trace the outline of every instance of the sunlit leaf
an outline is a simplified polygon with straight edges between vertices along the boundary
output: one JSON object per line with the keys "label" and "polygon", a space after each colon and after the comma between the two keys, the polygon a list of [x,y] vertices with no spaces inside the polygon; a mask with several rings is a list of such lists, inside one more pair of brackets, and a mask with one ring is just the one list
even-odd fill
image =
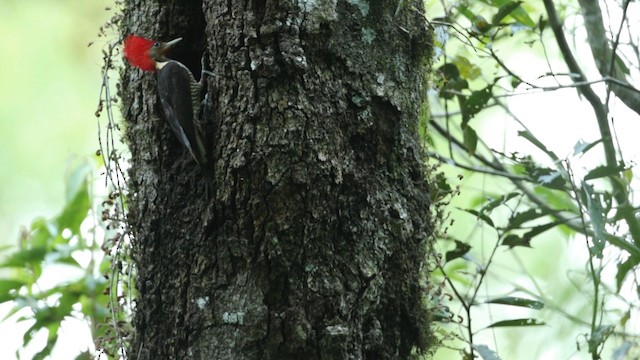
{"label": "sunlit leaf", "polygon": [[493,16],[492,20],[492,24],[494,25],[498,25],[505,17],[512,13],[515,9],[519,7],[522,2],[523,1],[508,1],[508,2],[501,6],[500,7],[497,13]]}
{"label": "sunlit leaf", "polygon": [[23,244],[28,244],[29,247],[36,248],[40,247],[45,248],[49,248],[51,245],[51,239],[56,236],[59,232],[57,225],[52,221],[47,220],[43,218],[37,218],[32,222],[31,227],[29,232],[24,234],[27,236],[21,239]]}
{"label": "sunlit leaf", "polygon": [[92,168],[88,163],[83,161],[79,165],[72,167],[67,177],[65,182],[66,186],[66,198],[68,204],[75,198],[77,193],[83,190],[87,190],[87,180],[92,170]]}
{"label": "sunlit leaf", "polygon": [[450,280],[454,281],[464,286],[471,286],[471,278],[466,275],[469,270],[470,262],[466,261],[453,261],[446,264],[446,272],[445,276]]}
{"label": "sunlit leaf", "polygon": [[62,213],[57,217],[57,223],[60,229],[70,229],[75,234],[79,233],[81,224],[87,216],[87,214],[91,207],[91,201],[89,195],[88,189],[85,182],[85,187],[80,188],[72,199],[71,202],[67,203]]}
{"label": "sunlit leaf", "polygon": [[[509,13],[509,16],[520,23],[527,26],[532,29],[536,26],[535,22],[531,19],[529,15],[526,11],[522,6],[519,6]],[[491,4],[496,7],[501,7],[506,5],[511,1],[507,0],[490,0]]]}
{"label": "sunlit leaf", "polygon": [[37,247],[18,251],[10,255],[4,262],[0,263],[0,267],[26,267],[37,266],[41,263],[48,252],[48,249],[41,247]]}
{"label": "sunlit leaf", "polygon": [[565,211],[569,211],[576,214],[578,213],[578,209],[573,199],[567,192],[563,191],[556,190],[543,186],[534,186],[534,192],[539,196],[543,197],[548,206],[556,210]]}
{"label": "sunlit leaf", "polygon": [[0,279],[0,303],[3,303],[7,301],[15,299],[15,295],[12,295],[11,292],[19,289],[27,284],[27,282],[19,280],[13,279]]}
{"label": "sunlit leaf", "polygon": [[472,21],[476,16],[476,14],[472,11],[465,5],[460,5],[456,7],[458,11],[459,12],[469,20]]}
{"label": "sunlit leaf", "polygon": [[540,301],[527,299],[518,297],[512,297],[504,297],[488,300],[484,302],[486,303],[495,304],[499,304],[515,306],[528,308],[538,310],[542,309],[544,307],[544,303]]}
{"label": "sunlit leaf", "polygon": [[460,55],[456,55],[452,61],[456,66],[459,71],[459,76],[466,79],[471,80],[475,79],[481,75],[481,69],[477,66],[469,61],[469,58]]}
{"label": "sunlit leaf", "polygon": [[525,318],[521,319],[515,319],[509,320],[499,321],[488,326],[487,328],[504,327],[511,327],[518,326],[516,327],[533,326],[539,326],[547,324],[543,321],[531,318]]}

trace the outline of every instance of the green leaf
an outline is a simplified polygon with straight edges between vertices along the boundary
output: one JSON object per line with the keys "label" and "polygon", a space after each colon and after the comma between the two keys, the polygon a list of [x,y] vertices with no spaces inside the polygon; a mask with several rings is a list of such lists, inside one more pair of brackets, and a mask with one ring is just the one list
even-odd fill
{"label": "green leaf", "polygon": [[616,70],[617,70],[628,76],[630,75],[630,73],[629,69],[624,61],[617,52],[614,55],[614,62],[616,66]]}
{"label": "green leaf", "polygon": [[[522,6],[518,6],[508,15],[518,22],[532,29],[536,27],[535,22],[531,19],[529,15],[526,11]],[[501,7],[506,5],[511,1],[507,0],[491,0],[491,4],[496,7]]]}
{"label": "green leaf", "polygon": [[457,65],[453,63],[447,63],[442,65],[438,70],[444,82],[440,89],[439,96],[447,100],[452,99],[455,95],[453,93],[460,92],[464,89],[468,89],[468,84],[467,80],[463,79]]}
{"label": "green leaf", "polygon": [[543,186],[534,186],[534,192],[538,195],[544,198],[545,201],[553,210],[568,211],[578,215],[578,209],[573,199],[567,192],[563,191],[556,190]]}
{"label": "green leaf", "polygon": [[456,248],[453,250],[447,252],[445,256],[445,263],[457,258],[464,256],[471,248],[469,244],[462,242],[458,240],[454,240],[456,244]]}
{"label": "green leaf", "polygon": [[493,85],[491,84],[486,87],[480,90],[472,92],[472,93],[466,100],[462,106],[461,109],[463,119],[462,124],[462,128],[464,129],[471,118],[472,118],[484,108],[492,96],[492,89]]}
{"label": "green leaf", "polygon": [[539,218],[548,215],[548,211],[544,211],[538,208],[532,208],[525,211],[516,213],[510,217],[509,222],[507,226],[507,230],[515,229],[520,227],[525,223]]}
{"label": "green leaf", "polygon": [[531,318],[524,318],[522,319],[515,319],[509,320],[499,321],[488,326],[487,328],[503,327],[526,326],[539,326],[547,324],[543,321]]}
{"label": "green leaf", "polygon": [[574,156],[581,154],[583,155],[584,154],[601,142],[602,142],[602,139],[589,143],[587,143],[581,140],[577,142],[574,146]]}
{"label": "green leaf", "polygon": [[559,221],[555,221],[549,223],[533,227],[531,230],[526,233],[523,237],[527,238],[527,237],[532,239],[534,237],[540,234],[561,224],[563,223]]}
{"label": "green leaf", "polygon": [[93,169],[91,165],[86,161],[82,161],[79,165],[73,166],[71,171],[67,177],[65,182],[66,186],[66,199],[67,203],[71,203],[78,193],[82,191],[87,189],[87,181]]}
{"label": "green leaf", "polygon": [[522,80],[519,78],[515,76],[510,76],[510,84],[513,89],[514,89],[522,83]]}
{"label": "green leaf", "polygon": [[79,355],[74,358],[74,360],[93,360],[94,358],[94,356],[92,356],[91,352],[87,350],[79,354]]}
{"label": "green leaf", "polygon": [[27,244],[31,248],[35,248],[40,247],[48,249],[50,248],[52,242],[51,239],[56,236],[59,232],[57,227],[55,223],[47,220],[43,218],[37,218],[31,223],[30,233],[26,234],[25,237],[21,238],[21,242]]}
{"label": "green leaf", "polygon": [[466,148],[468,153],[471,155],[475,154],[477,148],[478,136],[474,129],[470,126],[466,125],[468,126],[464,127],[463,134],[463,142]]}
{"label": "green leaf", "polygon": [[19,280],[11,279],[0,279],[0,303],[3,303],[7,301],[14,300],[16,296],[11,294],[11,291],[20,289],[23,286],[27,285],[27,282]]}
{"label": "green leaf", "polygon": [[58,331],[61,324],[61,319],[60,322],[55,322],[49,323],[46,327],[48,333],[47,342],[44,348],[39,352],[33,356],[33,360],[43,360],[47,359],[53,349],[54,346],[57,341],[58,337]]}
{"label": "green leaf", "polygon": [[475,79],[482,74],[481,69],[477,66],[469,61],[469,58],[460,55],[456,55],[452,61],[456,66],[459,71],[459,76],[465,79],[471,80]]}
{"label": "green leaf", "polygon": [[512,192],[498,197],[494,199],[492,199],[482,206],[482,212],[489,212],[493,211],[497,207],[507,203],[510,200],[521,195],[521,194],[516,192]]}
{"label": "green leaf", "polygon": [[635,269],[638,264],[640,264],[640,258],[634,257],[629,257],[626,261],[617,264],[618,270],[616,274],[616,286],[617,292],[619,292],[624,281],[627,275],[630,271]]}
{"label": "green leaf", "polygon": [[45,255],[48,253],[48,249],[41,247],[37,247],[35,248],[25,249],[16,252],[10,255],[5,261],[0,264],[0,267],[26,267],[39,266],[44,259]]}
{"label": "green leaf", "polygon": [[86,217],[91,207],[91,200],[89,195],[87,183],[85,182],[83,187],[78,190],[71,202],[67,203],[63,211],[56,220],[59,229],[70,229],[75,234],[80,234],[80,226]]}
{"label": "green leaf", "polygon": [[490,226],[495,228],[493,222],[490,217],[485,214],[486,213],[475,211],[477,210],[470,209],[466,209],[458,208],[458,209],[466,212],[476,216],[478,218],[482,220]]}
{"label": "green leaf", "polygon": [[547,149],[547,147],[538,139],[530,132],[526,130],[523,130],[518,132],[518,136],[522,137],[526,139],[541,150],[551,158],[553,160],[557,162],[558,158],[555,153]]}
{"label": "green leaf", "polygon": [[525,237],[527,236],[521,237],[520,236],[513,234],[508,234],[503,240],[501,244],[507,246],[511,249],[517,246],[520,246],[527,247],[531,248],[530,242],[532,241],[531,237]]}
{"label": "green leaf", "polygon": [[523,1],[510,1],[505,4],[501,6],[500,7],[497,13],[493,16],[492,20],[492,24],[494,25],[498,25],[505,17],[512,13],[515,9],[519,7],[522,2]]}
{"label": "green leaf", "polygon": [[598,258],[602,258],[606,241],[605,238],[605,214],[603,212],[599,194],[593,193],[593,187],[583,181],[582,186],[583,196],[586,200],[586,204],[594,234],[593,237],[593,246],[592,250]]}
{"label": "green leaf", "polygon": [[593,169],[587,173],[584,177],[584,181],[591,180],[598,178],[613,176],[618,175],[620,172],[625,170],[625,166],[621,164],[617,166],[599,166]]}
{"label": "green leaf", "polygon": [[457,6],[458,13],[460,13],[472,22],[476,16],[476,14],[471,11],[466,5],[461,5]]}
{"label": "green leaf", "polygon": [[441,76],[447,81],[454,80],[460,78],[460,72],[456,64],[452,63],[444,63],[438,70]]}
{"label": "green leaf", "polygon": [[444,275],[448,279],[460,284],[465,287],[469,287],[472,286],[471,279],[467,274],[468,274],[470,270],[469,268],[471,263],[467,261],[454,261],[446,264],[446,272]]}
{"label": "green leaf", "polygon": [[485,303],[509,305],[523,307],[538,310],[542,309],[544,307],[544,303],[540,301],[516,297],[502,297],[500,298],[492,299],[485,301]]}
{"label": "green leaf", "polygon": [[[561,190],[565,189],[566,182],[564,176],[563,177],[564,172],[558,171],[550,171],[545,174],[541,174],[536,178],[540,183],[547,187],[554,189]],[[545,171],[550,169],[538,169],[540,174]]]}

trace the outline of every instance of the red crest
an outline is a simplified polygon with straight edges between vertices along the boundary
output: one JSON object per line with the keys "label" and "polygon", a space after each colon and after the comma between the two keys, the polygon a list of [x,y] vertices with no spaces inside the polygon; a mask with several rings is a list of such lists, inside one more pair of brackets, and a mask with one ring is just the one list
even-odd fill
{"label": "red crest", "polygon": [[154,60],[149,55],[149,51],[155,42],[132,34],[128,36],[124,41],[124,56],[130,64],[143,70],[152,72],[156,71]]}

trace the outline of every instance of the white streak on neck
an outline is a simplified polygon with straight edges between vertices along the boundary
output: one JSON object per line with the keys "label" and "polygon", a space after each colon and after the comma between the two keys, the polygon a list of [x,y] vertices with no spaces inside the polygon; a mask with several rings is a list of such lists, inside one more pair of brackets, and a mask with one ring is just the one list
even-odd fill
{"label": "white streak on neck", "polygon": [[155,62],[155,67],[157,71],[158,69],[158,71],[162,69],[165,65],[167,65],[169,61],[165,61],[161,62]]}

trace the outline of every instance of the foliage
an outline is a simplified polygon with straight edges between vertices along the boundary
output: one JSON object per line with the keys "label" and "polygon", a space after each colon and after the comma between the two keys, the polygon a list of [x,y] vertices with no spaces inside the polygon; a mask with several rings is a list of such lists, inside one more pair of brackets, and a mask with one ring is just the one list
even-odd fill
{"label": "foliage", "polygon": [[[108,195],[98,196],[93,194],[94,188],[105,188],[93,176],[96,170],[93,164],[84,163],[74,167],[66,180],[67,192],[66,204],[60,214],[50,219],[38,218],[22,233],[17,251],[10,247],[4,248],[5,256],[0,263],[0,268],[5,270],[0,277],[0,303],[9,303],[12,309],[3,321],[11,319],[32,324],[23,336],[23,348],[37,346],[36,336],[43,331],[47,333],[45,344],[33,358],[40,359],[50,356],[68,319],[72,318],[88,323],[95,346],[78,355],[79,360],[105,355],[110,358],[127,357],[124,353],[131,335],[130,321],[132,308],[134,270],[129,257],[130,238],[126,224],[126,195],[122,149],[113,110],[116,100],[109,79],[117,69],[113,60],[120,42],[116,39],[107,44],[103,52],[103,73],[99,104],[95,114],[98,119],[99,156],[106,175],[106,186],[113,189]],[[117,30],[121,17],[122,1],[115,1],[116,13],[100,29],[98,37],[113,37],[107,33]],[[107,124],[100,124],[100,118],[106,114]]]}
{"label": "foliage", "polygon": [[[115,233],[106,226],[114,202],[109,198],[99,206],[103,218],[98,218],[99,210],[92,202],[90,175],[95,169],[86,163],[74,168],[67,180],[67,203],[58,215],[50,219],[38,218],[21,234],[18,250],[10,253],[0,263],[0,268],[6,269],[6,275],[0,279],[0,302],[11,302],[13,308],[5,318],[17,317],[16,321],[25,321],[32,324],[23,336],[23,346],[29,345],[40,330],[48,333],[45,346],[33,358],[42,359],[49,355],[53,349],[64,321],[69,318],[80,319],[90,324],[93,338],[98,342],[105,343],[113,335],[111,329],[103,324],[111,316],[108,306],[110,284],[108,278],[110,274],[111,259],[108,255],[111,251],[111,240],[102,241]],[[78,358],[86,358],[87,354],[83,353]],[[59,276],[60,272],[69,276]]]}
{"label": "foliage", "polygon": [[0,278],[0,303],[9,302],[13,307],[3,321],[13,317],[18,321],[33,322],[23,337],[23,347],[29,346],[39,332],[44,331],[48,333],[46,344],[33,358],[43,359],[50,355],[57,341],[64,321],[73,318],[86,322],[90,326],[95,348],[79,354],[78,359],[91,358],[99,353],[112,357],[123,352],[131,335],[130,318],[132,312],[133,282],[133,270],[129,256],[129,239],[123,216],[126,206],[118,192],[112,192],[101,202],[95,203],[92,191],[95,184],[91,178],[96,169],[87,162],[74,168],[67,180],[67,202],[60,214],[50,219],[38,218],[22,233],[17,251],[9,252],[0,264],[0,269],[6,269],[6,275]]}
{"label": "foliage", "polygon": [[[441,230],[438,243],[444,255],[438,262],[433,276],[442,278],[442,296],[437,319],[449,324],[442,327],[444,345],[456,348],[468,358],[498,359],[501,353],[509,353],[499,337],[492,346],[476,342],[490,328],[515,327],[524,335],[558,322],[558,316],[570,320],[579,336],[559,340],[576,345],[578,351],[587,351],[593,359],[600,358],[606,348],[618,359],[639,351],[640,342],[629,319],[637,320],[640,313],[636,277],[640,262],[640,223],[637,218],[633,192],[637,181],[632,162],[626,161],[612,121],[616,107],[626,107],[640,116],[626,91],[630,91],[637,99],[640,93],[631,83],[630,73],[640,71],[637,54],[638,38],[632,35],[638,26],[628,16],[629,1],[607,2],[609,11],[619,5],[619,18],[610,18],[610,29],[616,29],[605,38],[595,39],[598,24],[587,24],[588,42],[600,71],[584,72],[588,61],[578,64],[576,52],[585,53],[578,40],[572,49],[564,36],[574,34],[571,23],[582,19],[573,2],[558,4],[545,0],[543,9],[531,2],[498,0],[468,1],[442,1],[427,10],[431,16],[440,10],[442,16],[428,19],[436,36],[438,61],[435,65],[437,90],[431,101],[432,115],[424,120],[429,142],[435,145],[430,157],[465,174],[459,177],[461,197],[455,207],[450,207],[452,222]],[[590,108],[593,115],[586,119],[582,117],[572,126],[579,128],[592,118],[599,135],[587,141],[564,134],[563,141],[575,142],[572,153],[560,157],[546,136],[539,136],[513,110],[510,100],[516,97],[569,89],[579,93],[573,106]],[[527,61],[548,64],[545,72],[534,74],[516,60],[525,58],[513,52],[528,52]],[[487,116],[501,116],[514,122],[501,128],[483,129]],[[512,143],[496,145],[495,134],[503,134],[506,139],[519,138],[527,151],[508,149]],[[492,310],[505,305],[526,310],[507,312],[519,315],[498,320],[493,319]],[[588,297],[588,312],[570,302],[578,294]],[[558,268],[539,270],[534,263],[543,263],[551,256]],[[604,13],[580,1],[582,14]],[[565,277],[581,283],[572,291],[563,286]],[[560,251],[564,248],[584,249],[582,257]],[[474,224],[473,236],[458,238],[470,223]],[[542,284],[544,272],[551,273],[548,283],[559,288],[551,290]],[[462,178],[481,179],[482,184],[463,184]],[[471,185],[486,188],[475,197]],[[558,112],[558,122],[573,120]],[[577,269],[572,267],[574,261],[584,261],[584,266]],[[609,49],[595,48],[596,43],[611,44]],[[531,356],[528,349],[511,356]],[[452,306],[461,306],[460,315],[450,310]],[[566,20],[563,24],[558,13],[561,9]],[[467,343],[466,347],[458,348],[459,340]],[[560,271],[571,267],[570,276]],[[447,295],[454,301],[446,307]],[[540,252],[555,248],[554,254]],[[557,300],[565,297],[565,307]],[[553,70],[566,67],[568,72]]]}

